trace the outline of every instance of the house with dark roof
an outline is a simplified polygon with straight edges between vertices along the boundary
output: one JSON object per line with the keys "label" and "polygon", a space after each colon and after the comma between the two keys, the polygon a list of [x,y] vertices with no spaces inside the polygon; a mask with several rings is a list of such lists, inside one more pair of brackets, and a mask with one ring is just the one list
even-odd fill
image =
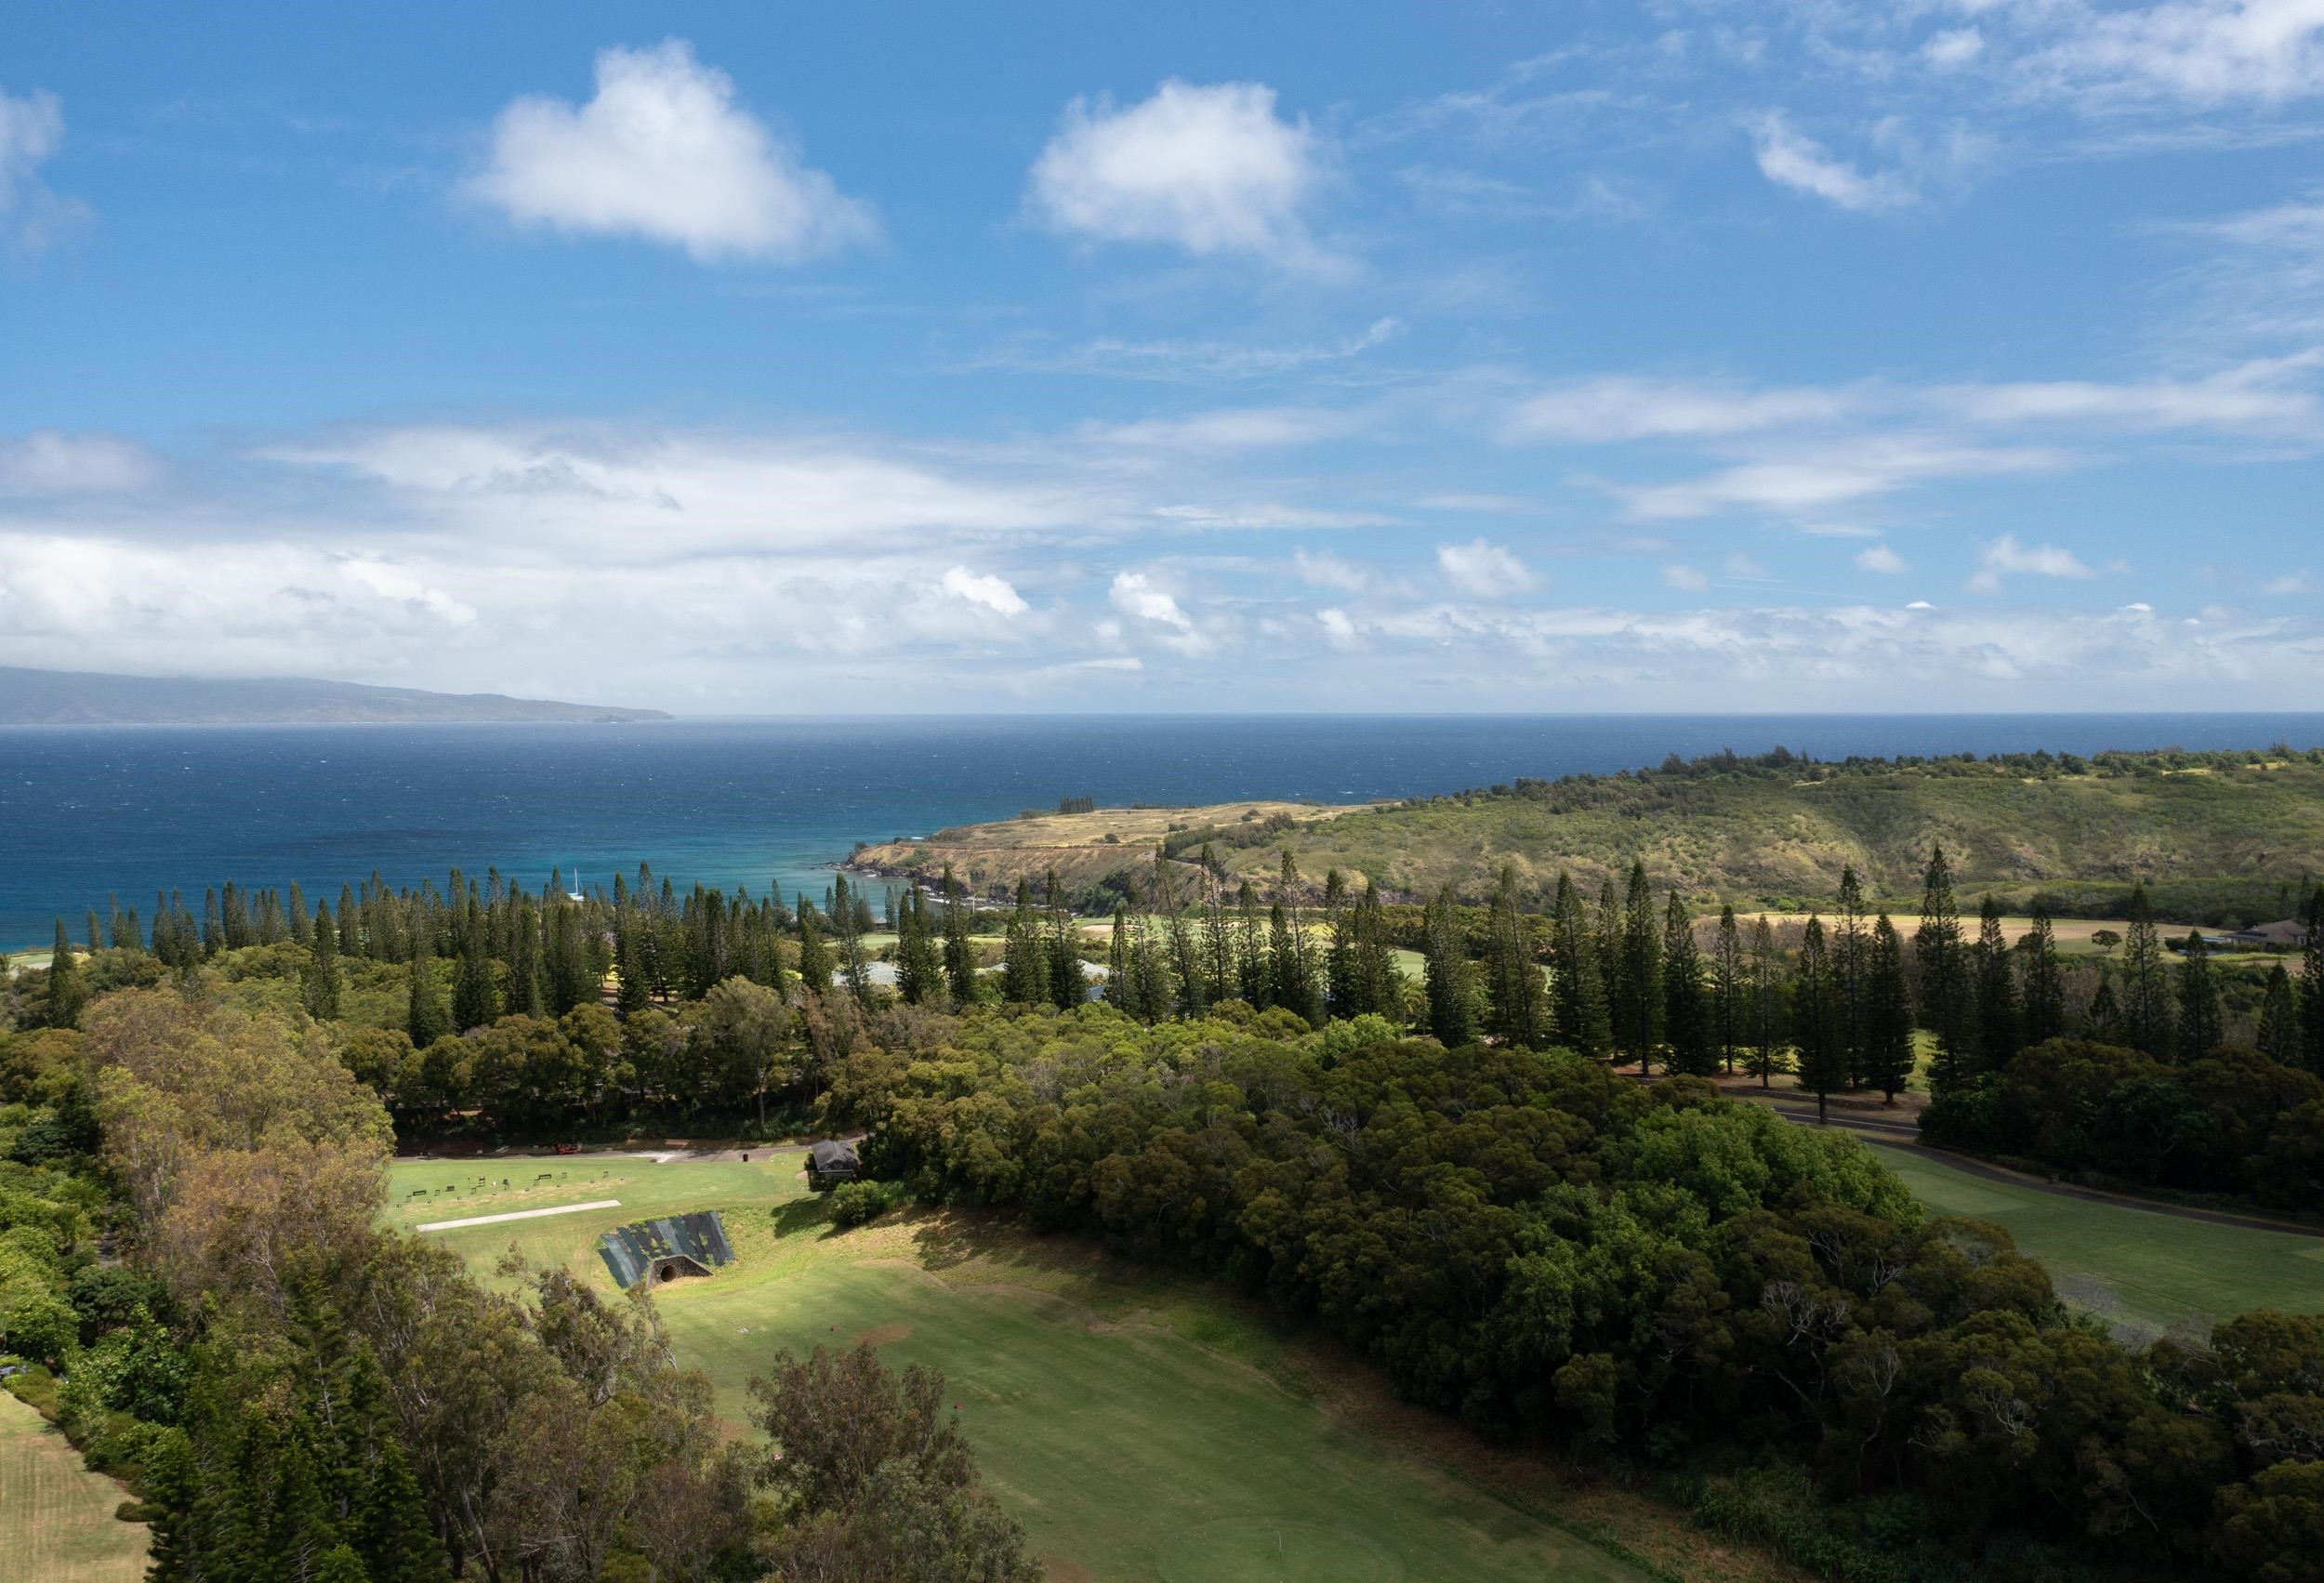
{"label": "house with dark roof", "polygon": [[808,1173],[811,1188],[816,1191],[825,1191],[841,1182],[858,1180],[861,1174],[860,1162],[853,1143],[836,1140],[825,1140],[812,1144],[809,1150]]}

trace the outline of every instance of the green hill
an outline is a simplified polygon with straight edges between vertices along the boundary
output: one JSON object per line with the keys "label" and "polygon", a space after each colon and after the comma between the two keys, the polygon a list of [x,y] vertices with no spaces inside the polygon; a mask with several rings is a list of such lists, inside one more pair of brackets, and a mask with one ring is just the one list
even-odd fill
{"label": "green hill", "polygon": [[878,872],[933,874],[946,861],[990,894],[1053,864],[1075,888],[1128,887],[1161,840],[1174,858],[1194,860],[1207,842],[1230,874],[1269,877],[1287,846],[1310,879],[1333,869],[1376,879],[1391,898],[1420,898],[1446,885],[1478,900],[1504,862],[1538,888],[1568,870],[1587,891],[1642,857],[1657,887],[1674,886],[1699,900],[1773,907],[1828,902],[1845,865],[1855,864],[1876,901],[1910,903],[1932,842],[1944,843],[1964,891],[1992,890],[2019,908],[2040,894],[2060,914],[2116,915],[2133,881],[2146,881],[2165,915],[2234,924],[2288,917],[2310,877],[2324,873],[2324,753],[2272,750],[2245,753],[2157,753],[1813,763],[1782,752],[1748,759],[1727,755],[1610,776],[1572,776],[1361,809],[1230,806],[1176,811],[1111,811],[946,830],[927,840],[865,849],[856,862]]}

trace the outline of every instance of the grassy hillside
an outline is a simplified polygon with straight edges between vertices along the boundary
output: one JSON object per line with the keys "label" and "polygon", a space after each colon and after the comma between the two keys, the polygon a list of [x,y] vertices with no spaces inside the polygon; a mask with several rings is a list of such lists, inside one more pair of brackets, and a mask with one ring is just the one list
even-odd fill
{"label": "grassy hillside", "polygon": [[1783,755],[1762,760],[1709,759],[1612,777],[1579,776],[1357,810],[1235,805],[1169,811],[1110,811],[944,831],[936,840],[866,849],[858,861],[889,873],[931,873],[945,861],[989,890],[1054,863],[1077,889],[1150,862],[1155,840],[1190,860],[1206,841],[1233,874],[1269,877],[1287,845],[1311,878],[1331,868],[1376,879],[1392,897],[1419,898],[1447,883],[1475,900],[1505,861],[1537,887],[1567,869],[1588,891],[1642,857],[1657,888],[1673,885],[1700,900],[1778,907],[1829,904],[1843,865],[1855,864],[1876,900],[1911,902],[1930,844],[1943,841],[1966,895],[1990,889],[2020,907],[2040,893],[2058,913],[2115,915],[2132,881],[2146,880],[2164,915],[2225,923],[2285,917],[2303,879],[2324,873],[2324,756],[2260,754],[2159,754],[1810,764]]}
{"label": "grassy hillside", "polygon": [[0,1392],[0,1576],[42,1583],[139,1583],[147,1563],[148,1529],[143,1523],[124,1523],[113,1514],[127,1494],[115,1481],[84,1468],[80,1454],[28,1405]]}
{"label": "grassy hillside", "polygon": [[483,1275],[512,1242],[535,1261],[565,1265],[610,1291],[594,1243],[599,1233],[639,1217],[721,1207],[738,1263],[710,1279],[667,1285],[656,1299],[680,1360],[710,1374],[720,1413],[741,1430],[748,1410],[746,1383],[779,1352],[870,1339],[892,1365],[920,1361],[946,1373],[988,1485],[1026,1528],[1052,1579],[1213,1580],[1462,1577],[1605,1583],[1651,1576],[1573,1532],[1599,1534],[1684,1578],[1780,1578],[1789,1570],[1728,1547],[1649,1500],[1602,1485],[1568,1486],[1530,1458],[1494,1455],[1435,1416],[1395,1404],[1374,1372],[1283,1336],[1245,1307],[1199,1285],[1126,1266],[1072,1239],[1039,1239],[977,1218],[915,1212],[835,1235],[800,1177],[797,1149],[750,1162],[583,1156],[396,1162],[390,1219],[401,1225],[617,1197],[622,1207],[438,1233]]}

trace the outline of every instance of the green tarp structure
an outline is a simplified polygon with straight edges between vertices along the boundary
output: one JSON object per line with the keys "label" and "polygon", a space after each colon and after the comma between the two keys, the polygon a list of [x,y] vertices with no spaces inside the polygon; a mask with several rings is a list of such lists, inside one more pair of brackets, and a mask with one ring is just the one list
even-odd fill
{"label": "green tarp structure", "polygon": [[681,1216],[663,1218],[627,1226],[600,1236],[600,1251],[618,1286],[626,1290],[649,1276],[657,1260],[677,1257],[691,1259],[706,1270],[720,1268],[734,1258],[718,1211],[700,1211]]}

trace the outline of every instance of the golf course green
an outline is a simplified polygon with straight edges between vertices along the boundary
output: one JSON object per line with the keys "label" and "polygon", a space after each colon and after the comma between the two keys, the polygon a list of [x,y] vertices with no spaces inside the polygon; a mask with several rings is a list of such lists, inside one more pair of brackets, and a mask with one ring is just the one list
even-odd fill
{"label": "golf course green", "polygon": [[2038,1184],[1998,1181],[1955,1168],[1919,1151],[1869,1144],[1933,1213],[1992,1221],[2010,1232],[2023,1251],[2047,1264],[2062,1297],[2133,1335],[2153,1336],[2183,1324],[2203,1328],[2232,1314],[2265,1307],[2298,1313],[2324,1312],[2324,1237],[2223,1224],[2045,1192]]}
{"label": "golf course green", "polygon": [[[914,1212],[844,1234],[832,1232],[790,1149],[745,1163],[596,1155],[397,1163],[391,1220],[402,1227],[617,1199],[619,1206],[432,1232],[485,1274],[511,1245],[534,1262],[566,1264],[611,1290],[594,1245],[599,1233],[632,1220],[696,1208],[720,1208],[738,1259],[712,1278],[665,1285],[656,1300],[680,1360],[712,1378],[720,1412],[740,1433],[747,1429],[747,1381],[780,1352],[870,1339],[892,1367],[918,1362],[944,1371],[988,1484],[1021,1522],[1054,1577],[1214,1583],[1240,1580],[1633,1579],[1646,1574],[1474,1478],[1451,1460],[1346,1410],[1326,1370],[1239,1308],[1190,1284],[1151,1280],[1069,1239],[1040,1239],[966,1217]],[[1672,1541],[1695,1555],[1657,1557],[1699,1576],[1757,1573],[1754,1559],[1710,1555],[1711,1541],[1675,1527]],[[1636,1538],[1618,1510],[1611,1525]]]}

